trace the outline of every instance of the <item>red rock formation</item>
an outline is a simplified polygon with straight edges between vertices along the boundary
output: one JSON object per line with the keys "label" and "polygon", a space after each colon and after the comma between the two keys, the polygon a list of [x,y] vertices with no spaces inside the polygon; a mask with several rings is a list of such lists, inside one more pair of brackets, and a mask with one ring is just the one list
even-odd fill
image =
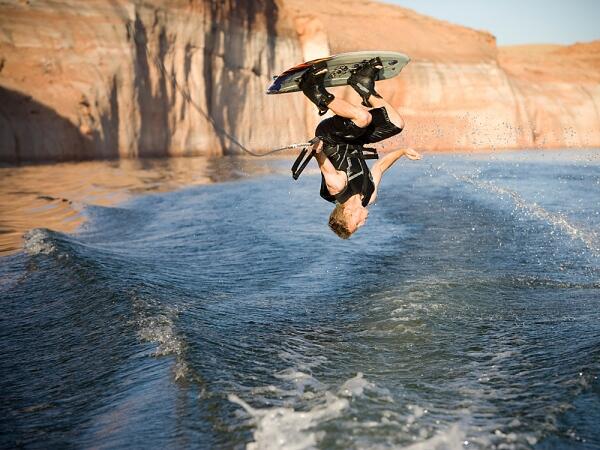
{"label": "red rock formation", "polygon": [[[430,18],[396,6],[355,0],[320,1],[312,0],[186,0],[133,2],[124,0],[41,0],[34,2],[11,0],[0,4],[0,161],[30,161],[166,155],[214,154],[240,150],[217,130],[223,129],[255,149],[265,149],[308,138],[319,116],[300,94],[263,96],[272,75],[302,60],[338,52],[366,49],[398,50],[411,55],[412,61],[398,78],[382,82],[379,89],[403,113],[408,126],[394,145],[410,145],[424,149],[472,149],[600,145],[600,98],[599,43],[544,47],[497,48],[492,35]],[[170,75],[192,96],[195,106],[186,101],[176,88]],[[163,74],[152,60],[157,57],[169,71]],[[349,89],[337,89],[337,95],[355,96]],[[214,125],[202,113],[208,113]]]}
{"label": "red rock formation", "polygon": [[[305,138],[305,125],[296,119],[304,114],[304,102],[299,96],[289,96],[274,102],[263,94],[273,74],[302,58],[295,31],[280,19],[278,6],[271,0],[217,1],[177,1],[69,0],[58,2],[43,0],[33,2],[13,0],[0,3],[0,161],[56,160],[165,155],[218,154],[228,149],[237,150],[202,114],[208,113],[216,125],[254,147],[261,148]],[[198,108],[184,100],[170,76],[190,94]],[[152,59],[158,58],[169,73],[162,73]]]}
{"label": "red rock formation", "polygon": [[[411,56],[412,60],[399,77],[380,83],[378,90],[398,108],[406,120],[406,130],[394,144],[412,146],[423,149],[453,150],[468,149],[560,147],[587,147],[600,145],[600,42],[570,46],[554,46],[552,53],[535,46],[498,50],[493,35],[427,17],[410,10],[374,2],[339,0],[335,2],[320,2],[313,0],[285,0],[285,7],[295,15],[317,22],[327,31],[328,45],[322,55],[359,49],[376,49],[402,51]],[[357,99],[347,88],[343,95]]]}
{"label": "red rock formation", "polygon": [[531,136],[531,147],[588,147],[600,145],[600,40],[590,43],[567,46],[548,45],[542,46],[520,46],[501,48],[499,55],[500,64],[507,74],[515,90],[515,94],[521,101],[526,114]]}

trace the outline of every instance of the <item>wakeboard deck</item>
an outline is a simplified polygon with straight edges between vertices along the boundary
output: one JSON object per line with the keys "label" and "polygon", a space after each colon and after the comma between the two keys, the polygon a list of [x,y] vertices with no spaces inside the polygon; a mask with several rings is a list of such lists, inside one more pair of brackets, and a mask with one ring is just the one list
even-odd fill
{"label": "wakeboard deck", "polygon": [[275,77],[273,83],[267,90],[267,94],[280,94],[300,91],[298,83],[303,73],[315,64],[325,62],[328,69],[324,83],[325,87],[332,87],[346,85],[351,74],[351,70],[355,69],[360,63],[368,61],[373,58],[379,57],[383,64],[383,68],[380,72],[377,80],[382,80],[392,78],[398,75],[410,60],[408,56],[402,53],[386,51],[361,51],[355,52],[342,53],[323,58],[317,59],[299,64],[285,71],[281,74]]}

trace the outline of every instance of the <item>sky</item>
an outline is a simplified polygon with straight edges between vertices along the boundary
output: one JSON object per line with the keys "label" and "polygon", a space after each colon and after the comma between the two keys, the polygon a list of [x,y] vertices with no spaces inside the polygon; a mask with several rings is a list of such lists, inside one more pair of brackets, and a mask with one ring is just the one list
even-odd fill
{"label": "sky", "polygon": [[496,36],[498,45],[508,45],[542,43],[569,44],[600,39],[600,0],[448,0],[382,0],[386,3],[391,3],[410,8],[420,13],[472,28],[489,31]]}

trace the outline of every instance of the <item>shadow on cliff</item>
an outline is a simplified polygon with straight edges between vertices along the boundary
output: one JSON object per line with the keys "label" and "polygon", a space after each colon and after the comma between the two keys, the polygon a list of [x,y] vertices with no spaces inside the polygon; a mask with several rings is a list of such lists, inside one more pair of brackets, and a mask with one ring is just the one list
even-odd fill
{"label": "shadow on cliff", "polygon": [[119,157],[118,144],[118,125],[119,121],[115,83],[110,98],[110,113],[100,118],[100,131],[92,129],[85,134],[68,119],[60,115],[53,109],[35,100],[31,96],[0,86],[0,162],[15,164],[31,162],[39,162],[96,159],[101,158],[111,159]]}
{"label": "shadow on cliff", "polygon": [[[170,107],[167,89],[167,81],[164,73],[160,73],[158,86],[158,90],[155,95],[152,90],[150,71],[150,56],[147,52],[148,42],[148,35],[146,28],[139,15],[136,13],[134,25],[135,61],[134,68],[135,86],[140,115],[140,130],[138,140],[138,146],[139,156],[166,156],[170,147],[171,137],[169,122],[169,113]],[[168,48],[165,27],[161,26],[158,35],[158,49],[156,58],[164,63]],[[174,85],[170,89],[174,92]]]}
{"label": "shadow on cliff", "polygon": [[[218,124],[230,132],[235,132],[238,124],[242,119],[244,104],[239,98],[243,99],[253,93],[248,91],[248,78],[239,73],[247,56],[256,58],[251,70],[254,76],[261,76],[265,70],[270,75],[274,66],[277,35],[276,25],[279,17],[279,10],[275,0],[240,0],[230,3],[211,0],[207,18],[210,25],[205,32],[204,59],[203,75],[205,82],[205,95],[208,115]],[[267,68],[261,66],[260,55],[246,55],[249,37],[254,32],[260,17],[264,18],[267,36],[266,56]],[[235,153],[229,142],[221,133],[217,133],[221,147],[225,153]],[[217,63],[217,59],[222,59],[222,63]]]}
{"label": "shadow on cliff", "polygon": [[[249,88],[253,78],[270,74],[275,63],[275,52],[279,11],[276,0],[238,0],[231,2],[216,0],[204,0],[202,9],[204,16],[203,64],[201,68],[204,84],[205,104],[196,108],[212,122],[215,135],[218,139],[220,148],[227,153],[233,153],[230,140],[225,137],[224,130],[235,136],[244,118],[245,99],[250,95],[256,95]],[[136,145],[139,157],[168,155],[173,143],[173,112],[178,94],[175,82],[171,77],[175,70],[166,60],[174,50],[172,38],[167,32],[167,17],[165,8],[147,9],[143,7],[136,9],[134,20],[127,19],[128,14],[117,2],[110,2],[127,23],[128,38],[132,41],[134,54],[134,87],[140,122]],[[198,47],[187,41],[184,49],[182,78],[186,87],[194,70],[192,59]],[[259,47],[251,43],[258,36],[265,36],[264,46],[258,51],[248,50]],[[192,105],[184,101],[177,115],[182,118]]]}

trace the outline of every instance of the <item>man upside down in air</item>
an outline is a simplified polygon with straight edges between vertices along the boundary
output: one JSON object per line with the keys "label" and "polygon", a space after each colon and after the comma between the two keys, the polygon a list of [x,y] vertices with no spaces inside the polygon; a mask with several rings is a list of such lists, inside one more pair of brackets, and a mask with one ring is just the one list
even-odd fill
{"label": "man upside down in air", "polygon": [[361,64],[353,71],[347,83],[361,96],[364,108],[335,97],[325,89],[324,80],[328,70],[325,64],[316,65],[305,72],[300,80],[299,86],[308,99],[318,107],[320,116],[330,109],[335,115],[322,121],[316,128],[315,135],[318,139],[312,146],[322,174],[322,179],[320,196],[336,205],[329,218],[329,227],[341,238],[346,239],[365,223],[368,215],[367,206],[376,200],[378,188],[384,173],[403,155],[412,160],[419,160],[422,155],[411,149],[401,149],[391,152],[376,162],[370,171],[364,159],[374,159],[378,156],[374,149],[365,148],[364,145],[381,141],[400,133],[404,126],[404,121],[393,107],[386,102],[374,89],[375,81],[379,72],[383,67],[380,58],[375,58]]}

